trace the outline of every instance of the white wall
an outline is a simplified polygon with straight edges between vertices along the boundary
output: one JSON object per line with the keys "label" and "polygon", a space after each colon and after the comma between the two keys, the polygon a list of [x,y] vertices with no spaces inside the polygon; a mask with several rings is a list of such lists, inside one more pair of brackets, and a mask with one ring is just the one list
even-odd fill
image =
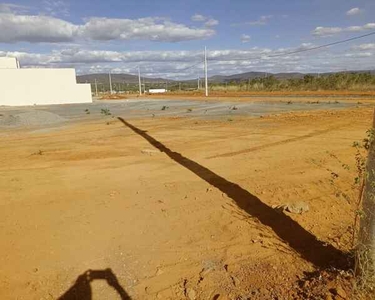
{"label": "white wall", "polygon": [[19,67],[17,59],[12,57],[0,57],[0,69],[17,69]]}
{"label": "white wall", "polygon": [[76,84],[76,75],[74,69],[0,69],[0,105],[15,106],[28,105],[82,103],[88,103],[92,102],[91,92],[91,88],[90,84]]}

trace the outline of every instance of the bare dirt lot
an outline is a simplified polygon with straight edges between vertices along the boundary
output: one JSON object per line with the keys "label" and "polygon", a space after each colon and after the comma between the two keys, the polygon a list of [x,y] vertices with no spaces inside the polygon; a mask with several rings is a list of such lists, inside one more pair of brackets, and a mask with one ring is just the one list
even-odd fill
{"label": "bare dirt lot", "polygon": [[[353,107],[347,108],[255,116],[238,115],[216,118],[168,115],[130,118],[123,114],[109,115],[45,130],[13,128],[1,130],[0,159],[0,299],[92,299],[111,299],[215,299],[308,299],[306,295],[299,293],[298,282],[316,269],[344,265],[350,248],[356,198],[351,186],[355,176],[353,142],[364,138],[366,130],[371,126],[372,107]],[[308,205],[310,210],[301,214],[280,211],[274,207],[301,201]],[[339,294],[350,299],[350,290],[344,289],[326,299],[341,299]]]}

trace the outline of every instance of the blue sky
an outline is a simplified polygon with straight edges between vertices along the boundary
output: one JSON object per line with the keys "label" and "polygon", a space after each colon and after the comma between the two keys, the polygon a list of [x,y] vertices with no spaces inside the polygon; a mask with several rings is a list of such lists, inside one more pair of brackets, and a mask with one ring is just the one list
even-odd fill
{"label": "blue sky", "polygon": [[134,72],[134,68],[140,64],[144,75],[157,77],[186,78],[199,76],[202,70],[201,65],[185,70],[189,66],[201,61],[204,47],[208,47],[209,67],[210,74],[229,74],[251,71],[284,72],[319,72],[358,69],[375,69],[375,35],[351,43],[316,51],[276,58],[268,56],[302,48],[307,48],[375,31],[375,1],[371,0],[229,0],[204,1],[140,0],[136,1],[116,0],[88,0],[72,1],[68,0],[10,1],[0,3],[0,56],[17,56],[24,67],[75,67],[78,73],[113,72]]}

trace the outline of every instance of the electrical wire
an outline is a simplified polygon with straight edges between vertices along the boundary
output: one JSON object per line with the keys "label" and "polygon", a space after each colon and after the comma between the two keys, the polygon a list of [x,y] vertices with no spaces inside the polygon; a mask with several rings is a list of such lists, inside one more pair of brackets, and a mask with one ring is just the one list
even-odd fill
{"label": "electrical wire", "polygon": [[[311,51],[336,45],[348,42],[366,37],[370,36],[375,35],[375,32],[370,32],[370,33],[338,41],[325,44],[313,47],[302,49],[286,52],[278,54],[270,55],[265,54],[261,56],[245,58],[239,58],[227,59],[230,61],[234,61],[232,60],[239,61],[246,61],[252,59],[258,59],[264,57],[272,58],[277,57],[285,56],[289,55],[294,54]],[[215,60],[220,61],[224,61],[224,59],[217,58],[209,58],[207,59],[212,61]]]}

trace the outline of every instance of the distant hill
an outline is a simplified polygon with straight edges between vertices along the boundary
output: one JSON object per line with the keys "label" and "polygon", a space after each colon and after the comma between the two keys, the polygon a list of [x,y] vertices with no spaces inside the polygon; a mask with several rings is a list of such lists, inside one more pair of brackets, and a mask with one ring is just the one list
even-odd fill
{"label": "distant hill", "polygon": [[272,75],[276,78],[279,79],[288,79],[297,78],[301,78],[306,74],[300,73],[277,73],[275,74],[263,72],[247,72],[245,73],[236,74],[230,75],[219,75],[213,76],[209,78],[209,81],[214,82],[220,83],[234,81],[239,81],[265,77]]}
{"label": "distant hill", "polygon": [[[109,83],[109,75],[106,73],[101,73],[99,74],[93,74],[81,75],[77,76],[77,82],[80,83],[94,83],[96,78],[98,83],[107,84]],[[138,77],[137,75],[125,74],[111,74],[111,80],[113,84],[124,83],[134,84],[138,84]],[[172,82],[172,80],[160,78],[148,78],[142,77],[142,82],[151,82],[155,83],[160,82]]]}
{"label": "distant hill", "polygon": [[[245,72],[247,73],[242,73],[230,75],[216,75],[209,77],[209,82],[222,83],[236,81],[241,81],[263,77],[269,76],[271,75],[278,79],[293,79],[302,78],[307,74],[303,73],[294,72],[288,73],[275,73],[275,74],[263,72]],[[94,83],[96,78],[98,83],[107,84],[109,83],[109,78],[108,74],[100,74],[93,74],[83,75],[77,76],[77,83]],[[112,74],[111,76],[113,84],[121,83],[136,84],[138,83],[138,75],[122,74]],[[172,83],[177,81],[161,78],[150,78],[142,77],[142,82],[151,83],[163,83],[168,82]],[[334,72],[330,72],[328,73],[309,73],[309,75],[316,76],[322,76],[336,73]],[[364,73],[368,72],[375,76],[375,69],[370,71],[346,71],[349,72]],[[188,80],[180,80],[180,82],[192,83],[198,81],[195,79]]]}

